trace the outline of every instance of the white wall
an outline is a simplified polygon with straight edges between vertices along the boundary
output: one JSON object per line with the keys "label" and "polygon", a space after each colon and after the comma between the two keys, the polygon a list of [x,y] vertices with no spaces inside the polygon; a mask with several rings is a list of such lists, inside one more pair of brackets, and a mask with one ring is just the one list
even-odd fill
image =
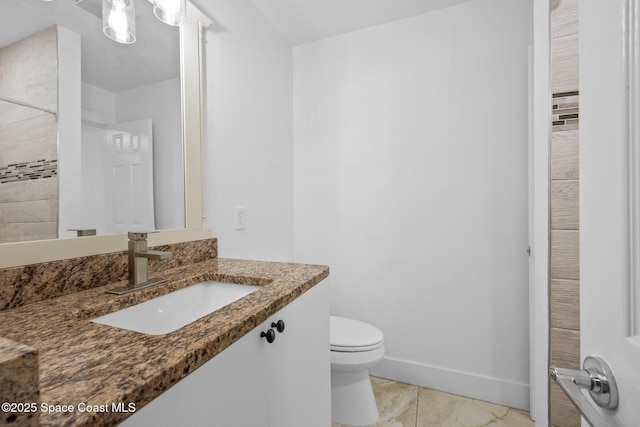
{"label": "white wall", "polygon": [[58,26],[58,93],[65,95],[58,98],[58,189],[59,193],[58,210],[58,238],[74,237],[76,233],[67,229],[82,228],[82,201],[81,156],[81,127],[79,121],[81,114],[81,62],[80,58],[81,46],[81,39],[79,35],[61,26]]}
{"label": "white wall", "polygon": [[[202,0],[193,2],[215,22],[206,33],[206,129],[205,164],[208,224],[219,239],[219,253],[221,257],[277,260],[286,261],[293,258],[293,199],[292,142],[292,51],[249,0]],[[247,209],[247,229],[234,230],[234,209],[237,205]]]}
{"label": "white wall", "polygon": [[155,208],[155,223],[157,229],[185,228],[184,199],[184,174],[181,119],[181,88],[179,79],[171,79],[118,93],[116,97],[116,115],[118,123],[144,119],[152,119],[153,125],[154,204]]}
{"label": "white wall", "polygon": [[116,123],[116,94],[83,81],[81,82],[82,98],[82,118],[83,122],[89,122],[101,125],[111,125]]}
{"label": "white wall", "polygon": [[151,119],[153,124],[154,205],[155,209],[155,229],[164,229],[183,228],[185,223],[184,202],[184,174],[182,144],[180,80],[176,78],[147,85],[117,93],[110,92],[85,82],[82,83],[82,117],[89,122],[112,125],[144,119]]}
{"label": "white wall", "polygon": [[528,46],[532,40],[532,2],[528,0],[474,0],[450,8],[294,48],[294,245],[296,261],[329,264],[332,272],[332,313],[366,320],[384,331],[387,357],[376,373],[386,377],[522,408],[529,407],[527,227],[527,100]]}

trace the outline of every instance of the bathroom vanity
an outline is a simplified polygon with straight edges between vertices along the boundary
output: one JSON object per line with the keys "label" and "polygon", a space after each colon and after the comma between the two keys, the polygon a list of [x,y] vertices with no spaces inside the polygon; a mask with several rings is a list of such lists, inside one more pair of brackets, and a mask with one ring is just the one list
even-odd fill
{"label": "bathroom vanity", "polygon": [[[229,427],[308,426],[327,427],[330,423],[330,413],[323,399],[329,397],[320,391],[330,387],[329,353],[326,344],[329,338],[327,324],[328,290],[326,283],[320,283],[274,314],[251,331],[126,420],[122,426],[132,426],[184,425],[186,419],[190,425],[208,425]],[[277,321],[285,326],[282,332],[277,331]],[[269,330],[273,331],[274,342],[269,343]]]}
{"label": "bathroom vanity", "polygon": [[[0,424],[16,425],[77,426],[143,425],[298,426],[330,426],[329,304],[326,266],[219,259],[215,250],[205,257],[190,257],[191,263],[180,257],[181,252],[203,252],[200,248],[192,249],[189,245],[217,245],[214,238],[178,248],[161,247],[177,254],[161,273],[166,283],[121,296],[106,293],[106,289],[126,283],[122,280],[113,282],[101,276],[122,277],[126,272],[126,253],[107,255],[103,258],[82,260],[73,266],[45,264],[0,270],[0,299],[4,306],[17,299],[24,299],[23,304],[0,311],[0,377],[13,385],[2,388],[3,398],[16,403],[35,403],[33,415],[0,413]],[[95,318],[206,280],[211,280],[261,286],[258,290],[173,332],[162,335],[149,335],[91,322]],[[17,370],[14,361],[26,358],[36,363]],[[20,392],[14,398],[5,394],[14,390],[25,390],[36,386],[35,394]],[[14,296],[7,296],[8,285],[13,285]],[[278,330],[280,320],[284,321],[284,331]],[[81,269],[96,269],[86,273]]]}

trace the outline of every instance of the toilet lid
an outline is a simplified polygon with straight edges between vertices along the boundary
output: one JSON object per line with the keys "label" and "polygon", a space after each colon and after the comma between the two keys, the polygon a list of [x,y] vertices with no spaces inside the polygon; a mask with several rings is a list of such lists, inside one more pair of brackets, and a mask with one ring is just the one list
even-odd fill
{"label": "toilet lid", "polygon": [[379,329],[364,322],[352,319],[334,316],[330,316],[330,349],[334,351],[351,352],[372,350],[381,346],[383,341],[383,333]]}

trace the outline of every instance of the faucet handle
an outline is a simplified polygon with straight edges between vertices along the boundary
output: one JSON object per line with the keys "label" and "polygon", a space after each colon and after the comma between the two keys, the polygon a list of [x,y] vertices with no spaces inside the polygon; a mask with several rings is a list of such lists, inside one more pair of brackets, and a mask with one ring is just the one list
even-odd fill
{"label": "faucet handle", "polygon": [[128,234],[128,238],[131,240],[138,241],[142,241],[147,240],[147,235],[150,234],[154,233],[158,233],[157,229],[156,231],[129,231]]}

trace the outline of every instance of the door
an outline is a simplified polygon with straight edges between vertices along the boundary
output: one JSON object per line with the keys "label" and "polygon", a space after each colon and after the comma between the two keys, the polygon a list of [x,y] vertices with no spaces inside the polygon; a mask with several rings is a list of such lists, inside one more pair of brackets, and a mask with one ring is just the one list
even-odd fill
{"label": "door", "polygon": [[107,212],[105,228],[107,233],[123,233],[136,230],[145,231],[155,230],[153,182],[152,124],[150,118],[126,123],[120,123],[103,131],[104,139],[104,185],[107,204]]}
{"label": "door", "polygon": [[276,339],[273,344],[265,346],[265,354],[269,369],[269,427],[325,427],[331,425],[329,326],[329,279],[325,279],[274,315],[267,323],[266,329],[274,322],[282,319],[286,328],[280,333],[276,333]]}
{"label": "door", "polygon": [[601,420],[599,425],[632,427],[640,425],[640,297],[640,206],[640,135],[637,131],[640,127],[640,110],[636,104],[640,93],[640,68],[635,67],[640,44],[637,38],[639,20],[638,8],[640,0],[580,0],[580,206],[581,356],[583,360],[588,356],[600,357],[609,365],[617,383],[619,402],[616,409],[596,409]]}
{"label": "door", "polygon": [[137,408],[136,412],[118,426],[123,427],[184,426],[230,427],[268,427],[268,399],[266,388],[268,371],[264,368],[265,346],[264,339],[260,338],[259,332],[265,325],[259,328],[254,329],[190,374],[185,377],[142,408]]}

